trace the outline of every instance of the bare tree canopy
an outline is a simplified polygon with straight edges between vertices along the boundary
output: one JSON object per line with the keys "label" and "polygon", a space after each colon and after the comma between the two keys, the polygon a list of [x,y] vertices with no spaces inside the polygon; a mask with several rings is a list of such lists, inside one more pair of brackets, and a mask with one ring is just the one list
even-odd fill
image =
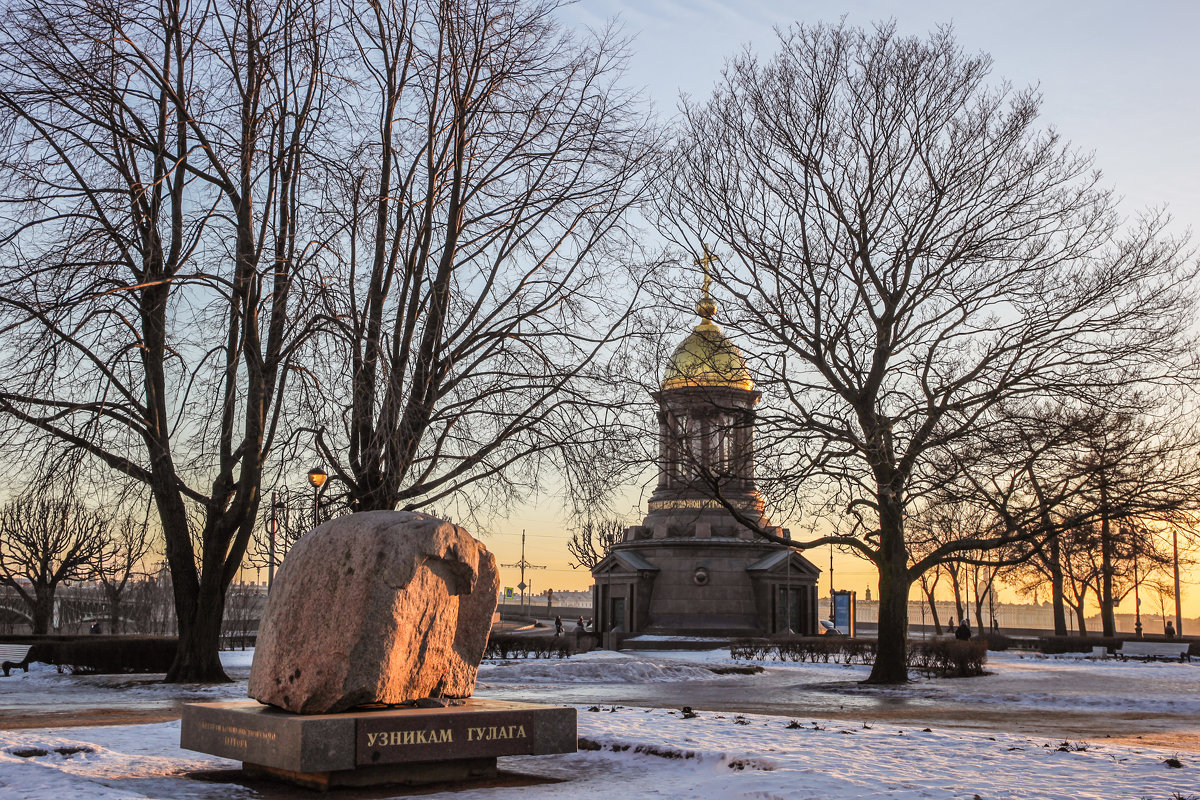
{"label": "bare tree canopy", "polygon": [[[1200,506],[1200,435],[1183,399],[1160,391],[1100,391],[1086,403],[1078,401],[1006,404],[999,420],[976,438],[971,447],[957,449],[948,470],[958,477],[939,491],[986,510],[1000,528],[1012,535],[1014,545],[996,554],[977,554],[973,560],[995,567],[1032,559],[1022,573],[1038,572],[1048,580],[1057,634],[1065,634],[1068,580],[1075,581],[1074,593],[1078,612],[1091,582],[1089,563],[1094,555],[1100,580],[1095,585],[1106,635],[1116,633],[1112,607],[1120,598],[1113,578],[1130,578],[1133,554],[1140,550],[1147,567],[1159,556],[1153,531],[1189,523]],[[1121,590],[1132,585],[1131,580],[1121,580]]]}
{"label": "bare tree canopy", "polygon": [[149,522],[150,510],[148,507],[145,514],[139,519],[129,515],[109,519],[104,544],[93,558],[92,573],[103,589],[109,610],[109,633],[125,633],[127,619],[122,607],[133,581],[140,576],[144,577],[145,560],[150,554],[153,543]]}
{"label": "bare tree canopy", "polygon": [[16,0],[0,16],[0,319],[7,347],[0,359],[0,444],[15,452],[64,443],[150,491],[163,530],[181,640],[170,681],[223,680],[217,649],[223,606],[259,519],[264,479],[317,450],[330,468],[332,502],[358,510],[426,506],[501,509],[538,483],[540,467],[554,462],[585,504],[619,478],[604,465],[622,428],[617,411],[631,388],[619,368],[637,285],[623,265],[635,245],[626,219],[641,191],[654,136],[636,99],[619,88],[625,43],[610,33],[570,37],[554,21],[557,2],[513,0],[372,3],[302,0],[162,4]]}
{"label": "bare tree canopy", "polygon": [[628,389],[620,370],[621,342],[639,293],[620,264],[631,251],[626,214],[642,194],[644,166],[654,140],[639,103],[615,84],[624,61],[624,43],[609,32],[595,38],[570,36],[553,20],[558,2],[514,0],[460,1],[437,4],[394,0],[350,8],[349,31],[364,79],[346,93],[347,154],[330,171],[339,256],[321,295],[325,315],[336,322],[304,354],[309,370],[304,406],[333,483],[354,510],[457,506],[465,517],[474,507],[504,507],[538,482],[538,473],[551,462],[579,478],[620,426],[612,407]]}
{"label": "bare tree canopy", "polygon": [[108,534],[106,520],[97,512],[87,508],[72,497],[43,489],[31,492],[0,507],[0,583],[15,590],[29,609],[33,634],[49,633],[54,607],[55,592],[64,582],[84,580],[91,576],[93,563],[105,546]]}
{"label": "bare tree canopy", "polygon": [[748,53],[731,61],[711,100],[687,107],[659,202],[662,216],[684,245],[715,239],[722,258],[712,277],[729,301],[724,317],[751,356],[766,404],[759,416],[760,438],[775,452],[776,470],[759,478],[790,481],[791,495],[806,498],[832,531],[803,545],[840,544],[873,561],[880,573],[880,643],[871,681],[904,682],[907,602],[911,584],[922,571],[957,549],[987,550],[1005,544],[1010,531],[956,540],[912,563],[905,526],[906,509],[931,487],[947,481],[945,450],[962,446],[998,419],[1002,404],[1023,397],[1086,396],[1101,386],[1176,379],[1191,365],[1194,270],[1182,243],[1165,235],[1160,216],[1123,225],[1091,162],[1037,124],[1038,94],[990,82],[990,59],[964,54],[946,29],[923,39],[897,37],[893,25],[866,31],[843,26],[794,27],[780,33],[780,53],[765,62]]}
{"label": "bare tree canopy", "polygon": [[10,445],[27,446],[39,436],[83,450],[113,471],[150,488],[164,534],[179,624],[180,646],[169,680],[223,680],[217,648],[225,589],[240,565],[256,515],[263,465],[272,447],[290,358],[309,330],[299,283],[320,250],[311,227],[300,234],[309,192],[306,152],[320,121],[321,96],[329,89],[325,67],[329,9],[319,3],[143,4],[68,1],[10,3],[0,23],[0,159],[4,227],[0,237],[0,324],[8,339],[0,401]]}
{"label": "bare tree canopy", "polygon": [[581,567],[591,570],[604,559],[611,547],[623,539],[625,526],[621,520],[616,518],[603,518],[598,520],[589,519],[585,521],[578,531],[574,532],[567,544],[568,553],[575,559],[575,563],[571,564],[572,568]]}

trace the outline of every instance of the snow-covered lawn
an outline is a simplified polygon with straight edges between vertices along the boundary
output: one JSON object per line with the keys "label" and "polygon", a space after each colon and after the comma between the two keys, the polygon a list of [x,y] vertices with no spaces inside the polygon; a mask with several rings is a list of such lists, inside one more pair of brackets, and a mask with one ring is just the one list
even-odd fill
{"label": "snow-covered lawn", "polygon": [[[433,796],[469,800],[506,800],[516,792],[523,798],[867,798],[1177,798],[1200,798],[1200,751],[1030,735],[1002,722],[1011,709],[1048,715],[1067,712],[1122,718],[1171,714],[1193,733],[1200,731],[1200,665],[1116,663],[992,654],[988,677],[955,681],[920,681],[898,690],[867,690],[857,685],[865,668],[806,664],[769,664],[757,675],[716,675],[709,667],[733,665],[726,651],[625,654],[595,653],[564,660],[484,664],[480,674],[480,694],[553,702],[579,696],[620,697],[622,688],[638,702],[660,697],[659,708],[607,702],[579,703],[579,734],[588,748],[572,755],[501,759],[503,769],[559,779],[563,782],[515,788],[473,789]],[[0,682],[0,798],[39,800],[256,797],[252,790],[182,777],[190,771],[236,768],[236,763],[178,749],[179,723],[5,730],[4,715],[46,707],[110,708],[242,696],[250,654],[233,653],[225,661],[238,683],[220,687],[169,687],[123,677],[87,678],[69,676],[38,666]],[[969,728],[850,718],[843,708],[870,710],[871,704],[932,705],[955,702],[1001,723]],[[810,713],[807,697],[832,698],[844,712],[830,717]],[[685,718],[678,700],[692,695],[724,698],[725,703],[695,704],[696,717]],[[738,706],[776,709],[771,713],[739,713]]]}

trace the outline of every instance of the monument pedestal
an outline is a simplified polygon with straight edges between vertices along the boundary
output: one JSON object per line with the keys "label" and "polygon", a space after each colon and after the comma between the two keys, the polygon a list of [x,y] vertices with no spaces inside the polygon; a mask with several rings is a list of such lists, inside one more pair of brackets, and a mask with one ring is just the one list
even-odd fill
{"label": "monument pedestal", "polygon": [[576,709],[471,698],[458,705],[439,708],[397,708],[314,715],[293,714],[251,700],[185,705],[181,725],[181,748],[241,761],[247,775],[273,778],[316,789],[344,786],[367,786],[387,783],[416,784],[494,777],[497,756],[575,753],[577,742]]}

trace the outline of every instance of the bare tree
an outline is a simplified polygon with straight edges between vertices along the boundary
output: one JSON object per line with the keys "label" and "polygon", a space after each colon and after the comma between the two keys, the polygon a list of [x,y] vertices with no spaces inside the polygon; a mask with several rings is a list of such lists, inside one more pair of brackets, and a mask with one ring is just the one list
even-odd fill
{"label": "bare tree", "polygon": [[1014,529],[1002,518],[993,535],[950,540],[918,560],[911,556],[905,518],[909,506],[934,486],[954,477],[941,472],[947,450],[959,448],[1001,417],[1003,404],[1022,397],[1086,394],[1133,378],[1172,379],[1192,352],[1193,268],[1181,243],[1166,236],[1162,217],[1123,226],[1089,159],[1069,149],[1053,131],[1037,129],[1038,94],[989,83],[990,59],[964,54],[945,29],[923,40],[900,38],[889,24],[870,32],[843,26],[794,27],[780,33],[780,53],[768,62],[747,54],[731,61],[710,101],[687,107],[659,202],[664,222],[677,231],[680,244],[716,238],[721,256],[713,281],[733,302],[725,319],[745,344],[766,402],[759,416],[760,440],[788,454],[790,466],[776,476],[826,521],[828,532],[797,546],[838,545],[856,550],[879,569],[879,647],[870,682],[905,682],[907,602],[913,580],[957,551],[988,551],[1010,543]]}
{"label": "bare tree", "polygon": [[[997,472],[1004,471],[1004,462],[1010,463],[1017,479],[1008,483],[1009,490],[1003,501],[1007,506],[1015,494],[1024,493],[1024,506],[1033,510],[1030,523],[1041,530],[1037,545],[1028,549],[1029,561],[1012,567],[1019,574],[1028,573],[1027,564],[1036,574],[1049,581],[1055,635],[1067,635],[1064,559],[1069,564],[1073,549],[1078,547],[1083,515],[1078,496],[1080,485],[1077,452],[1078,444],[1087,425],[1086,414],[1061,406],[1039,406],[1035,404],[1023,414],[1011,406],[1006,413],[1010,436],[992,451],[1006,454],[990,468]],[[1001,493],[990,492],[991,499]]]}
{"label": "bare tree", "polygon": [[1102,591],[1103,575],[1102,559],[1099,554],[1100,536],[1096,523],[1086,523],[1073,530],[1064,554],[1063,568],[1067,591],[1065,603],[1075,616],[1079,634],[1083,636],[1088,635],[1087,616],[1089,597],[1094,596],[1099,604]]}
{"label": "bare tree", "polygon": [[919,576],[918,581],[930,611],[935,629],[935,634],[940,636],[943,632],[936,600],[936,590],[942,571],[938,569],[933,569]]}
{"label": "bare tree", "polygon": [[132,626],[135,632],[154,635],[174,635],[177,630],[170,571],[165,561],[160,561],[155,569],[141,579],[133,583],[129,590],[129,605],[133,617]]}
{"label": "bare tree", "polygon": [[568,553],[576,560],[571,566],[575,568],[582,567],[591,570],[605,557],[612,546],[622,540],[625,524],[618,518],[603,518],[598,520],[587,519],[574,534],[573,532],[567,544]]}
{"label": "bare tree", "polygon": [[270,494],[270,501],[260,508],[260,520],[246,554],[245,565],[254,568],[278,568],[295,542],[321,524],[348,511],[342,498],[329,497],[323,493],[316,497],[306,492],[300,493],[285,490]]}
{"label": "bare tree", "polygon": [[1081,502],[1095,524],[1100,576],[1097,594],[1100,604],[1103,636],[1115,636],[1115,604],[1131,585],[1133,561],[1139,552],[1148,565],[1164,561],[1149,527],[1152,523],[1175,524],[1189,521],[1200,503],[1200,471],[1195,454],[1200,450],[1200,439],[1190,425],[1178,423],[1172,406],[1167,414],[1136,414],[1107,410],[1095,410],[1080,445],[1078,469],[1083,479]]}
{"label": "bare tree", "polygon": [[0,157],[5,215],[0,238],[0,326],[8,338],[0,403],[10,446],[36,446],[38,436],[78,448],[106,467],[150,489],[164,534],[180,640],[168,681],[225,680],[217,652],[225,591],[239,567],[257,514],[261,473],[279,426],[280,397],[293,353],[308,332],[301,284],[324,236],[305,230],[308,152],[330,78],[325,67],[329,9],[309,0],[152,4],[73,0],[48,5],[22,0],[7,5],[0,26]]}
{"label": "bare tree", "polygon": [[1164,619],[1174,617],[1174,626],[1178,634],[1184,635],[1184,622],[1182,610],[1182,593],[1181,576],[1189,574],[1200,562],[1197,558],[1197,533],[1190,520],[1163,525],[1159,524],[1152,525],[1153,535],[1157,540],[1159,550],[1165,554],[1171,554],[1156,577],[1156,586],[1163,587],[1156,592],[1159,596],[1160,603],[1165,603],[1164,597],[1174,600],[1172,613],[1168,614],[1164,604],[1162,611]]}
{"label": "bare tree", "polygon": [[348,28],[364,79],[344,94],[349,155],[337,168],[330,205],[341,231],[337,267],[322,294],[326,316],[337,323],[309,346],[303,396],[317,448],[354,511],[439,505],[466,517],[479,507],[504,508],[538,484],[540,474],[553,463],[565,476],[568,489],[602,482],[601,494],[622,476],[591,467],[613,450],[623,422],[615,410],[632,390],[624,371],[624,340],[638,293],[623,262],[630,254],[629,211],[642,194],[643,168],[654,139],[637,102],[615,83],[624,62],[624,44],[610,32],[579,40],[555,23],[558,0],[454,0],[442,3],[393,1],[348,5]]}
{"label": "bare tree", "polygon": [[1004,498],[1005,505],[1022,504],[1035,515],[1030,521],[1040,526],[1043,538],[1028,550],[1031,564],[1019,571],[1025,580],[1049,579],[1057,635],[1066,634],[1065,606],[1070,605],[1082,622],[1083,604],[1090,590],[1099,599],[1104,636],[1115,635],[1114,605],[1133,585],[1133,562],[1140,551],[1148,568],[1164,560],[1152,529],[1189,520],[1200,502],[1200,468],[1194,456],[1200,446],[1193,422],[1178,413],[1179,401],[1157,393],[1140,392],[1125,396],[1109,391],[1090,402],[1035,409],[1033,414],[1013,415],[1005,427],[1015,432],[999,450],[1009,453],[989,465],[994,472],[1010,457],[1019,478]]}
{"label": "bare tree", "polygon": [[[943,486],[941,491],[927,498],[909,519],[908,534],[910,558],[920,560],[939,550],[945,550],[946,543],[968,539],[976,540],[989,534],[989,528],[994,522],[987,508],[964,500],[950,486]],[[918,581],[932,608],[936,628],[940,634],[940,625],[933,598],[933,591],[943,574],[948,578],[957,618],[961,621],[968,619],[967,605],[969,594],[964,599],[963,588],[972,586],[972,561],[978,558],[979,553],[958,551],[949,553],[918,577]]]}
{"label": "bare tree", "polygon": [[253,644],[252,636],[256,634],[253,624],[262,618],[267,593],[261,591],[258,587],[248,586],[242,581],[231,584],[225,606],[225,616],[223,622],[223,640],[227,649],[238,649],[245,650],[248,644]]}
{"label": "bare tree", "polygon": [[109,633],[124,633],[127,626],[123,606],[132,582],[142,574],[143,562],[150,552],[153,543],[149,523],[149,507],[141,520],[129,515],[109,520],[108,530],[103,546],[96,552],[92,565],[92,575],[102,586],[109,609]]}
{"label": "bare tree", "polygon": [[99,513],[85,507],[72,498],[43,490],[32,492],[0,507],[0,585],[12,587],[29,609],[33,634],[44,634],[50,632],[56,591],[64,582],[86,580],[91,574],[93,561],[104,547],[108,533],[105,519]]}

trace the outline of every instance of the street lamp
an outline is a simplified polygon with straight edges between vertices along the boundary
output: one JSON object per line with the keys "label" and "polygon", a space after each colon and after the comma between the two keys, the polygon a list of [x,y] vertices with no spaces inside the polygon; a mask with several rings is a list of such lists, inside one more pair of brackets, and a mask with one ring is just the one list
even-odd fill
{"label": "street lamp", "polygon": [[1134,581],[1135,603],[1135,634],[1138,639],[1142,638],[1143,632],[1143,626],[1140,615],[1140,598],[1138,574],[1138,550],[1135,542],[1133,553],[1133,569]]}
{"label": "street lamp", "polygon": [[1172,529],[1173,565],[1173,570],[1175,601],[1175,611],[1176,635],[1182,636],[1183,632],[1181,608],[1180,583],[1178,544],[1178,526],[1173,524]]}
{"label": "street lamp", "polygon": [[281,511],[286,514],[286,505],[284,501],[279,500],[277,492],[271,491],[270,515],[268,522],[269,541],[268,554],[268,594],[273,584],[273,580],[276,564],[276,540],[279,529],[279,515]]}
{"label": "street lamp", "polygon": [[[791,549],[789,548],[786,553],[786,586],[785,593],[786,615],[786,628],[785,633],[789,636],[796,635],[792,622],[791,582],[790,577]],[[787,534],[790,540],[790,530]]]}
{"label": "street lamp", "polygon": [[314,489],[313,502],[313,515],[314,513],[313,525],[315,528],[319,520],[318,515],[319,494],[328,477],[327,473],[321,467],[316,467],[308,472],[308,480]]}

